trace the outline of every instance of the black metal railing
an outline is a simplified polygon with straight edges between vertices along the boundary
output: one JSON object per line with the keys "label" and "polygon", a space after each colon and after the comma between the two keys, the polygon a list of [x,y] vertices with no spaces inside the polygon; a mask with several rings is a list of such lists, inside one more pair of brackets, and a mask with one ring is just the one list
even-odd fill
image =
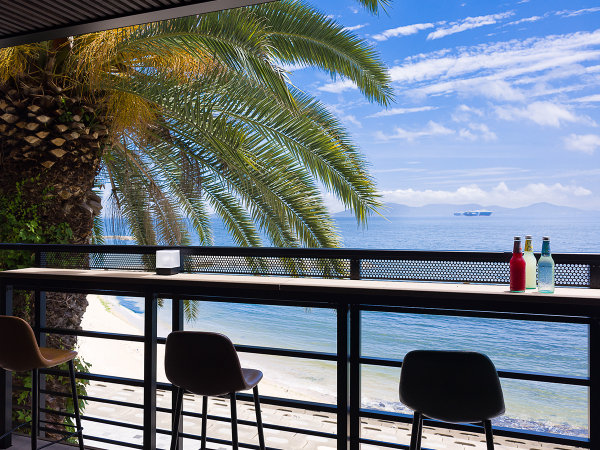
{"label": "black metal railing", "polygon": [[[58,268],[155,271],[155,251],[162,249],[180,249],[182,256],[182,271],[190,273],[255,274],[277,276],[331,277],[340,278],[382,280],[409,280],[443,282],[508,284],[510,252],[424,251],[348,249],[334,249],[210,247],[174,247],[119,245],[71,245],[6,244],[0,243],[0,257],[3,251],[28,251],[34,253],[37,266]],[[600,255],[592,253],[554,253],[556,286],[600,288]]]}
{"label": "black metal railing", "polygon": [[[302,409],[337,414],[337,434],[265,422],[265,428],[326,438],[336,441],[339,448],[358,448],[360,443],[390,448],[408,448],[401,444],[363,438],[360,433],[361,419],[366,418],[408,423],[412,420],[408,415],[361,408],[361,367],[367,365],[400,368],[402,360],[362,356],[361,350],[361,313],[368,311],[381,311],[393,314],[416,314],[584,324],[589,327],[589,376],[547,374],[528,371],[526,367],[519,371],[499,370],[501,378],[586,387],[589,391],[589,437],[585,438],[508,428],[494,428],[497,435],[579,447],[600,448],[600,439],[594,425],[600,423],[600,336],[599,307],[594,305],[573,312],[558,313],[553,309],[538,305],[539,309],[505,310],[482,302],[476,309],[451,304],[441,307],[434,303],[422,307],[365,300],[359,303],[343,303],[311,293],[303,298],[286,299],[285,305],[306,308],[335,308],[337,313],[337,352],[331,353],[238,345],[238,351],[286,357],[335,362],[337,366],[337,404],[314,403],[282,398],[260,397],[263,404]],[[427,252],[384,250],[239,248],[225,247],[181,247],[183,271],[194,273],[221,273],[234,274],[257,273],[265,275],[323,277],[324,270],[329,277],[356,279],[407,280],[474,283],[508,283],[508,253],[452,252]],[[77,246],[0,244],[0,251],[31,251],[38,266],[45,267],[97,270],[154,270],[155,251],[166,247],[142,246]],[[555,254],[557,285],[600,289],[600,254]],[[184,329],[183,300],[218,301],[258,304],[281,304],[271,298],[237,292],[233,295],[217,298],[213,295],[173,295],[172,330]],[[165,340],[154,335],[139,336],[78,330],[49,328],[43,321],[36,324],[35,331],[41,339],[48,333],[145,343],[147,352]],[[148,388],[148,383],[153,383],[153,388],[172,390],[170,385],[147,379],[141,380],[79,372],[78,378],[115,384]],[[143,426],[84,414],[84,420],[141,430],[146,441],[146,433],[171,434],[169,429],[156,429],[156,423],[147,421],[145,413]],[[135,408],[146,411],[150,407],[155,412],[171,413],[171,409],[156,407],[156,400],[145,396],[143,405],[105,398],[83,397],[87,401]],[[149,448],[144,444],[119,441],[98,436],[85,435],[86,439],[133,448]],[[146,295],[145,320],[156,323],[156,293],[152,296]],[[452,425],[429,421],[429,425],[460,430],[476,430],[472,425]],[[45,297],[42,289],[36,289],[36,311],[45,310]],[[110,288],[110,293],[130,295],[133,291],[124,284],[121,289]],[[61,371],[51,369],[44,372],[49,375],[64,375]],[[228,422],[229,418],[209,416],[209,419]],[[182,438],[199,439],[199,436],[182,433]],[[156,355],[148,354],[146,360],[156,363]],[[67,292],[77,287],[62,286],[59,290]],[[228,442],[209,438],[209,442],[226,444]],[[197,417],[196,413],[185,411],[184,416]],[[252,396],[240,394],[241,399],[250,400]],[[99,288],[85,292],[107,292]],[[253,445],[242,444],[246,448],[259,448]],[[147,374],[156,368],[146,367]]]}

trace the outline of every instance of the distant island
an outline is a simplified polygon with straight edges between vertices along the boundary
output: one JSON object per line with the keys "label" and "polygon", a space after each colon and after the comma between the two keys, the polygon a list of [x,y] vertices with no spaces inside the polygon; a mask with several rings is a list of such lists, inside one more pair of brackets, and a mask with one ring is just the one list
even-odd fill
{"label": "distant island", "polygon": [[[587,216],[600,217],[600,211],[592,211],[569,207],[556,205],[549,203],[536,203],[525,207],[513,208],[508,208],[492,205],[466,204],[457,205],[449,204],[432,204],[419,207],[413,207],[401,204],[393,203],[385,203],[381,211],[384,217],[388,218],[397,217],[435,217],[454,216],[458,211],[460,213],[457,219],[464,217],[463,212],[485,211],[493,212],[492,217],[585,217]],[[332,215],[337,218],[348,217],[354,217],[350,211],[342,211]],[[482,214],[482,216],[490,216],[490,214]]]}

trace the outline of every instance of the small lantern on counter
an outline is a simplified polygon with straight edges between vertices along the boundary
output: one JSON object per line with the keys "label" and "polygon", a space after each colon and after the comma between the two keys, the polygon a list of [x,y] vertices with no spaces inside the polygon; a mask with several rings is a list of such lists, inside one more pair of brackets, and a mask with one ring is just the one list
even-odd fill
{"label": "small lantern on counter", "polygon": [[179,273],[180,269],[180,250],[158,250],[156,253],[156,273],[159,275],[171,275]]}

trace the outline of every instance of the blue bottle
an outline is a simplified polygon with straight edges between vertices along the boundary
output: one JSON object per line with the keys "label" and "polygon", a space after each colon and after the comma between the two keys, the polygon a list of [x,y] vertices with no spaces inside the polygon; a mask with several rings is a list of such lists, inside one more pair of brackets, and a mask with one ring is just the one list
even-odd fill
{"label": "blue bottle", "polygon": [[541,293],[554,293],[555,288],[554,271],[555,265],[550,252],[550,241],[549,237],[543,237],[541,257],[538,262],[538,291]]}

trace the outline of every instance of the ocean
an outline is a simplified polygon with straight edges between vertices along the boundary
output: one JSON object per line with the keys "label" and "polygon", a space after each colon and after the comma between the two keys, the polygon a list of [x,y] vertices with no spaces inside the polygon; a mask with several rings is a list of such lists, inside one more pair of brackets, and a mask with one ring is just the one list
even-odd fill
{"label": "ocean", "polygon": [[[362,314],[362,355],[372,357],[401,358],[411,349],[455,349],[480,351],[488,355],[500,370],[530,371],[561,375],[588,376],[588,329],[586,325],[528,322],[524,321],[370,312]],[[511,251],[513,235],[533,234],[535,250],[539,251],[542,236],[550,236],[553,252],[600,252],[600,243],[597,218],[589,217],[538,219],[524,219],[504,217],[451,217],[372,219],[367,228],[357,227],[355,219],[348,218],[336,219],[345,247],[426,250]],[[333,310],[275,306],[200,302],[198,319],[186,324],[186,329],[192,329],[222,332],[239,344],[330,352],[335,352],[335,314]],[[505,415],[495,420],[495,425],[584,437],[588,436],[588,388],[515,380],[502,380],[507,408]],[[288,389],[291,398],[311,400],[335,401],[335,367],[332,363],[296,360],[264,356],[265,374]],[[364,408],[410,413],[398,400],[399,370],[366,365],[362,370],[362,402]],[[137,313],[143,313],[143,299],[120,297],[119,303]],[[233,245],[221,224],[215,219],[215,245]],[[170,305],[168,300],[160,313],[162,335],[168,332]]]}

